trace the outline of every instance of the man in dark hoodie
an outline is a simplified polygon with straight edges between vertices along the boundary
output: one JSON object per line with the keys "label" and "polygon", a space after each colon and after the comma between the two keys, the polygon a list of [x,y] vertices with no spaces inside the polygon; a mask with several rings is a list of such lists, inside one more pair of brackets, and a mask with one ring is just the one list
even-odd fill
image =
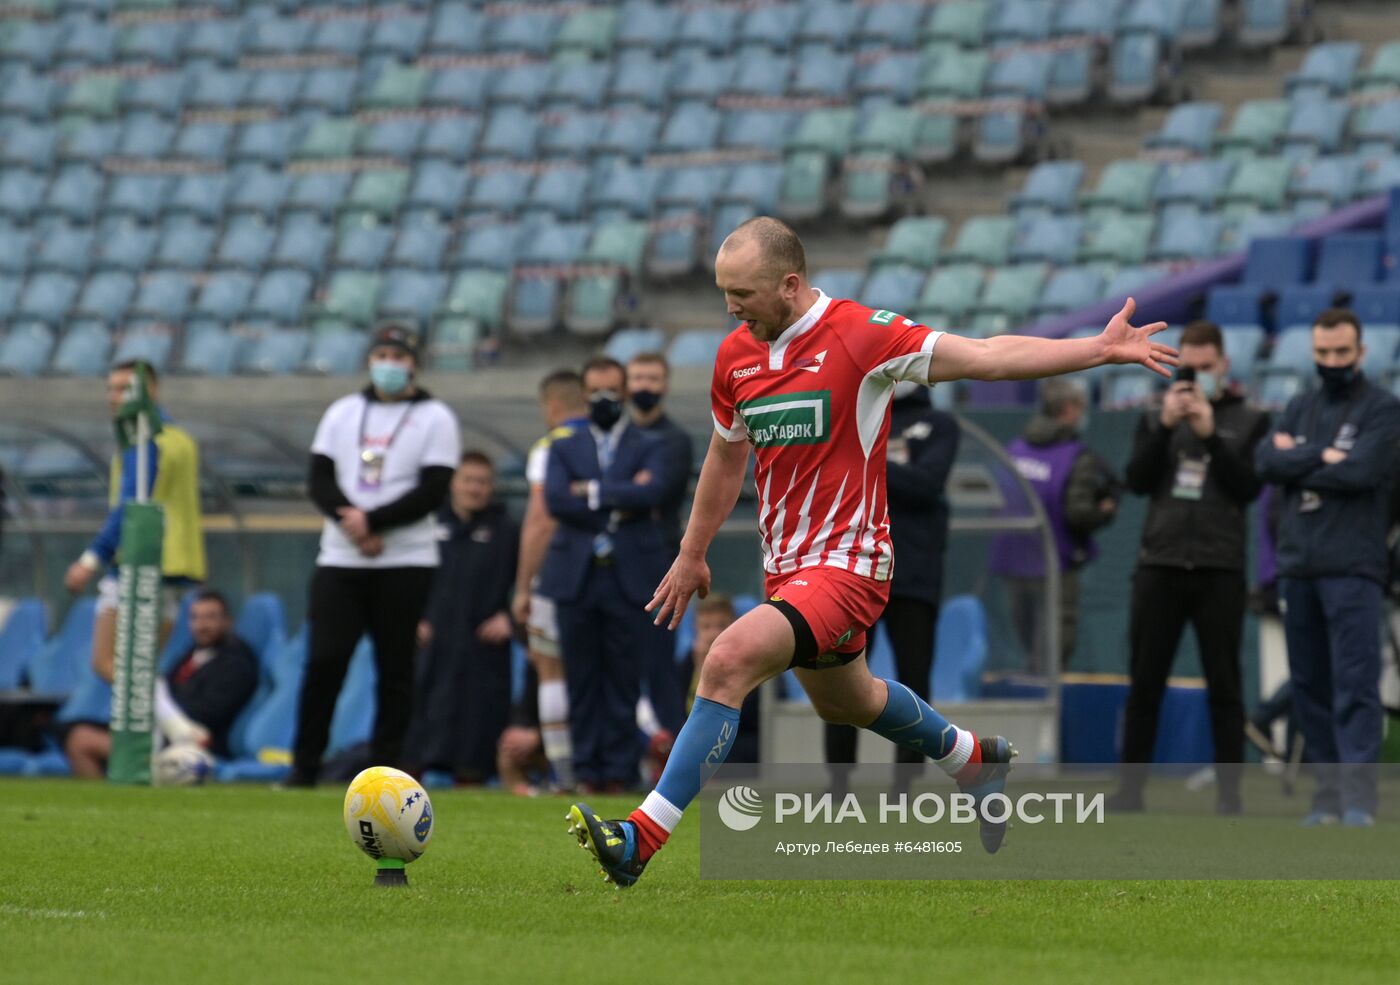
{"label": "man in dark hoodie", "polygon": [[495,496],[495,472],[490,458],[477,450],[464,453],[451,481],[449,500],[438,513],[440,566],[419,632],[420,650],[414,693],[417,707],[406,748],[420,767],[450,772],[463,782],[480,783],[494,774],[497,741],[509,722],[511,707],[511,639],[515,628],[508,611],[518,553],[519,527]]}
{"label": "man in dark hoodie", "polygon": [[[1103,458],[1085,444],[1080,435],[1087,413],[1087,396],[1080,384],[1065,378],[1051,378],[1040,385],[1038,410],[1030,419],[1022,436],[1007,445],[1007,452],[1018,472],[1036,493],[1046,513],[1056,547],[1060,584],[1060,621],[1059,667],[1064,670],[1076,645],[1079,600],[1078,571],[1098,554],[1090,534],[1114,520],[1122,482]],[[1006,580],[1013,627],[1029,658],[1027,669],[1035,675],[1048,670],[1042,630],[1045,569],[1041,539],[1038,534],[1008,533],[997,535],[992,544],[990,569]]]}
{"label": "man in dark hoodie", "polygon": [[1141,811],[1148,766],[1154,758],[1160,708],[1171,668],[1187,621],[1194,626],[1207,687],[1217,774],[1217,810],[1224,815],[1240,813],[1238,764],[1243,761],[1245,720],[1240,653],[1247,596],[1245,571],[1247,509],[1263,487],[1254,467],[1254,453],[1269,428],[1268,415],[1248,403],[1239,389],[1228,383],[1229,361],[1219,327],[1199,320],[1186,326],[1180,339],[1181,369],[1160,403],[1141,416],[1127,470],[1128,489],[1149,499],[1134,578],[1130,614],[1131,682],[1124,713],[1122,786],[1109,803],[1111,809]]}

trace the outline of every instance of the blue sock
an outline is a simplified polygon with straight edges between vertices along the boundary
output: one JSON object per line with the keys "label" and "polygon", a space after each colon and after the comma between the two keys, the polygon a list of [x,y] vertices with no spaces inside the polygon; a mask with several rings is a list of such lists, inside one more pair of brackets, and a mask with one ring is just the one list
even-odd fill
{"label": "blue sock", "polygon": [[[668,831],[672,830],[680,814],[698,794],[704,784],[727,757],[737,734],[740,714],[737,709],[697,696],[690,714],[676,738],[656,790],[647,799],[642,808]],[[658,795],[665,803],[657,817],[650,808]]]}
{"label": "blue sock", "polygon": [[872,731],[897,744],[916,751],[934,760],[943,760],[954,752],[960,731],[906,686],[897,681],[886,679],[888,698],[885,708],[877,719],[867,727]]}

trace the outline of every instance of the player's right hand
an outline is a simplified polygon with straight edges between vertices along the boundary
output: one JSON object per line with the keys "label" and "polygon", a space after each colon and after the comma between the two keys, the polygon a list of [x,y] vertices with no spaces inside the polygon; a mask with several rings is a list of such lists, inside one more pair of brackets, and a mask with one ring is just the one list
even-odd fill
{"label": "player's right hand", "polygon": [[75,561],[70,565],[65,574],[64,581],[64,586],[70,593],[77,594],[83,591],[94,574],[93,570],[79,561]]}
{"label": "player's right hand", "polygon": [[696,558],[683,554],[678,556],[657,588],[652,600],[645,606],[645,612],[655,612],[654,624],[660,625],[669,618],[668,628],[673,630],[678,627],[692,595],[698,593],[702,599],[708,596],[711,582],[711,571],[703,558]]}
{"label": "player's right hand", "polygon": [[530,599],[529,592],[517,589],[511,604],[511,616],[517,627],[524,627],[528,624],[530,609]]}

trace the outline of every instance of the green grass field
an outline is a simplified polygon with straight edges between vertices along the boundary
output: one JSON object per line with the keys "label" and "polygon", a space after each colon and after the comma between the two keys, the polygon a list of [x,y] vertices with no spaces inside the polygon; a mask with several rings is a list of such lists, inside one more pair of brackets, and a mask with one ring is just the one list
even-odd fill
{"label": "green grass field", "polygon": [[[495,793],[438,792],[434,841],[423,859],[409,867],[409,890],[374,889],[373,864],[352,845],[342,826],[340,790],[276,791],[264,788],[128,789],[68,781],[0,782],[0,827],[6,842],[0,872],[0,981],[8,983],[324,983],[632,982],[771,982],[1120,983],[1242,982],[1393,983],[1400,967],[1400,886],[1392,882],[718,882],[699,880],[696,826],[689,820],[635,888],[622,893],[606,885],[565,832],[563,799],[522,800]],[[632,801],[598,799],[603,812],[629,809]]]}

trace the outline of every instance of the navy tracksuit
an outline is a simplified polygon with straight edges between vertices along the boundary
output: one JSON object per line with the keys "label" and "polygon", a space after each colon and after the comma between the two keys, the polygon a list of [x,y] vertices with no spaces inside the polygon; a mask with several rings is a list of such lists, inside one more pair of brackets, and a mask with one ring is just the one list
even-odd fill
{"label": "navy tracksuit", "polygon": [[[1341,392],[1313,391],[1293,398],[1275,428],[1294,437],[1296,448],[1276,449],[1271,434],[1256,450],[1256,464],[1260,477],[1283,487],[1277,557],[1296,717],[1310,762],[1349,764],[1342,769],[1319,772],[1312,810],[1333,813],[1354,809],[1374,814],[1377,800],[1374,767],[1382,739],[1382,710],[1379,697],[1380,639],[1383,590],[1389,573],[1385,539],[1390,519],[1390,494],[1400,453],[1400,401],[1359,376]],[[1320,455],[1329,446],[1347,453],[1344,462],[1324,464]]]}

